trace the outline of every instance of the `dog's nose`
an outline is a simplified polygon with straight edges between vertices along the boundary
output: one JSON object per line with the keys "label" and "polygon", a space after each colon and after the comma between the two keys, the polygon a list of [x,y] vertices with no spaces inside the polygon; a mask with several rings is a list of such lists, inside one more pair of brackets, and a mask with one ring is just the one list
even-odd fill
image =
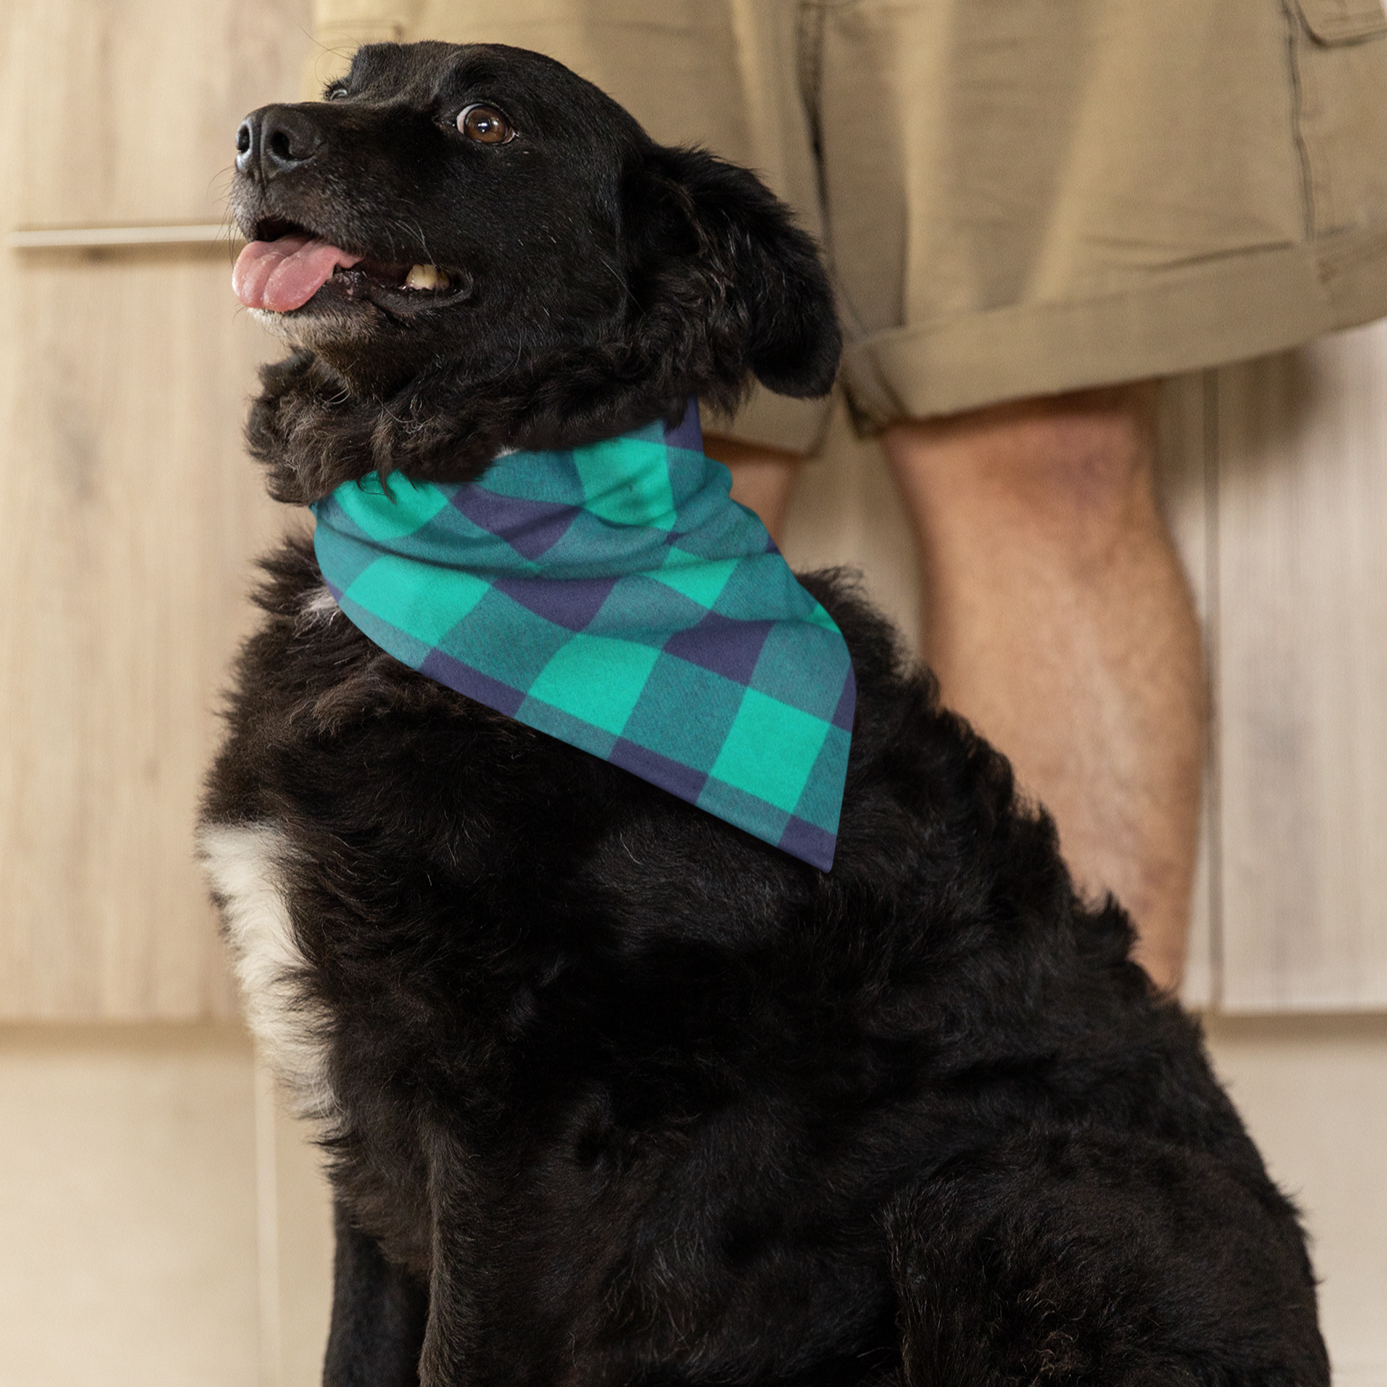
{"label": "dog's nose", "polygon": [[236,167],[240,172],[256,176],[265,181],[297,168],[311,159],[325,139],[310,116],[291,106],[276,105],[264,107],[250,114],[238,129]]}

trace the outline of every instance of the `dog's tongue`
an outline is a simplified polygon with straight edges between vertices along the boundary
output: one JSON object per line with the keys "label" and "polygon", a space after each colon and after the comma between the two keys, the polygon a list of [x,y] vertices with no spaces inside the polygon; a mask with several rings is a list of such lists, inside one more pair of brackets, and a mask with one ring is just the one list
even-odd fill
{"label": "dog's tongue", "polygon": [[301,234],[289,234],[272,241],[253,241],[242,250],[233,269],[232,287],[239,300],[247,307],[286,312],[301,307],[326,283],[338,265],[348,269],[362,259],[324,241]]}

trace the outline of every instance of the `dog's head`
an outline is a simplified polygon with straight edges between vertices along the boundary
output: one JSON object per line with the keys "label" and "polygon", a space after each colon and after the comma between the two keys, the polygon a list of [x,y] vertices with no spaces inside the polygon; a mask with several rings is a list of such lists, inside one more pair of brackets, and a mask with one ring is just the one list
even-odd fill
{"label": "dog's head", "polygon": [[830,389],[840,348],[832,295],[812,242],[755,176],[699,150],[663,148],[601,91],[549,58],[507,46],[426,44],[365,46],[323,102],[264,107],[241,126],[231,208],[250,244],[236,267],[237,294],[300,351],[268,372],[249,430],[253,449],[273,466],[275,490],[283,499],[310,500],[345,479],[395,467],[440,481],[474,478],[501,447],[569,447],[681,412],[690,393],[732,408],[754,375],[777,393],[813,397]]}

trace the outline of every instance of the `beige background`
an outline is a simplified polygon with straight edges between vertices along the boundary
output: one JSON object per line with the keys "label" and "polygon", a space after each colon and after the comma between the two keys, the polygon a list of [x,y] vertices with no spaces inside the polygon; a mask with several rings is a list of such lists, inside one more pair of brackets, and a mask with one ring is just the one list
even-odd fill
{"label": "beige background", "polygon": [[[212,246],[96,252],[0,251],[0,678],[0,1385],[307,1384],[316,1380],[325,1327],[330,1237],[314,1152],[277,1108],[240,1024],[189,843],[199,776],[216,738],[216,693],[245,622],[249,562],[279,524],[239,446],[239,425],[255,362],[272,352],[229,296],[229,248]],[[1294,354],[1171,383],[1165,394],[1163,474],[1167,505],[1205,614],[1217,720],[1189,996],[1207,1011],[1213,1053],[1279,1178],[1299,1196],[1317,1243],[1324,1321],[1340,1382],[1387,1387],[1387,863],[1380,848],[1387,825],[1387,329],[1371,327]],[[20,226],[217,221],[238,118],[260,102],[295,94],[313,52],[299,0],[10,0],[0,11],[0,234]],[[790,519],[787,549],[796,563],[853,562],[907,631],[915,627],[910,542],[877,452],[838,423],[827,458],[808,465]]]}

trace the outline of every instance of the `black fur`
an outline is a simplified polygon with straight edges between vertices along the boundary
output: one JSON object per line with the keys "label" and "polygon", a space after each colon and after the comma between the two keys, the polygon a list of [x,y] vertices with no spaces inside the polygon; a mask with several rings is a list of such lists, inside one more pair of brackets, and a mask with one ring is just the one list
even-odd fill
{"label": "black fur", "polygon": [[[284,864],[306,1016],[319,1016],[335,1100],[327,1142],[339,1207],[338,1290],[326,1382],[387,1384],[468,1385],[795,1384],[1316,1387],[1329,1381],[1302,1234],[1206,1063],[1197,1026],[1130,961],[1131,927],[1116,904],[1090,909],[1076,898],[1047,816],[1018,800],[1008,763],[939,705],[935,687],[839,574],[804,579],[837,619],[852,651],[860,693],[836,864],[826,875],[614,768],[419,677],[307,602],[322,585],[308,542],[298,540],[269,561],[262,629],[247,645],[204,812],[205,825],[275,823],[292,846]],[[781,391],[826,390],[838,348],[831,303],[810,244],[755,180],[700,153],[657,148],[608,100],[550,61],[507,48],[365,48],[341,103],[272,109],[322,124],[313,156],[287,176],[239,179],[235,206],[248,233],[276,219],[307,226],[378,260],[444,264],[466,291],[411,318],[330,285],[283,327],[309,346],[267,374],[250,435],[280,497],[302,501],[375,467],[458,480],[477,474],[500,445],[582,442],[679,409],[689,390],[730,402],[750,371]],[[458,109],[476,99],[496,105],[520,132],[509,145],[468,149],[449,131]]]}

